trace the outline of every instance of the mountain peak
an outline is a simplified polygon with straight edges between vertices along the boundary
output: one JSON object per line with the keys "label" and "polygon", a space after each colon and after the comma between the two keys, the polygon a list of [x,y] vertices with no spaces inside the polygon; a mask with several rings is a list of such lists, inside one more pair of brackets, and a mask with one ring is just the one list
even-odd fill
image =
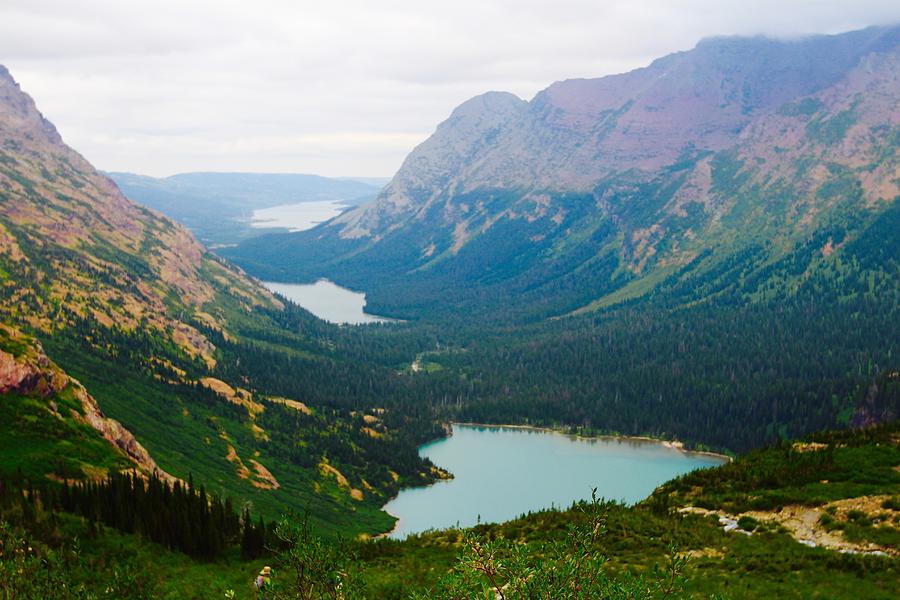
{"label": "mountain peak", "polygon": [[527,106],[527,102],[512,93],[500,91],[489,91],[469,99],[458,106],[451,114],[450,120],[454,119],[492,114],[506,114],[518,112]]}
{"label": "mountain peak", "polygon": [[0,65],[0,130],[6,130],[32,136],[36,134],[54,144],[62,144],[62,139],[55,126],[39,112],[32,98],[24,92],[5,66]]}

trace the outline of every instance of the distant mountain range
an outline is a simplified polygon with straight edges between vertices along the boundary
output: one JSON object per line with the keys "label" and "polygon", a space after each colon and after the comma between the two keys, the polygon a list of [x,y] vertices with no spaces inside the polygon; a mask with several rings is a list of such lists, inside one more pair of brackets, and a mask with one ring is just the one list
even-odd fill
{"label": "distant mountain range", "polygon": [[[627,74],[554,83],[528,103],[508,93],[491,92],[463,103],[414,151],[378,198],[309,231],[248,241],[224,253],[255,274],[276,280],[306,280],[324,276],[368,291],[371,311],[409,318],[466,313],[525,319],[556,317],[663,295],[685,303],[726,296],[741,302],[793,293],[816,273],[846,272],[854,241],[862,244],[897,219],[900,181],[900,28],[893,26],[788,41],[765,38],[713,38]],[[897,255],[877,266],[874,287],[897,285]]]}
{"label": "distant mountain range", "polygon": [[308,174],[195,172],[179,174],[163,178],[157,178],[129,173],[113,172],[107,174],[131,200],[160,211],[186,226],[206,245],[231,244],[263,232],[258,229],[252,229],[249,224],[253,211],[278,205],[314,201],[340,201],[344,204],[355,205],[372,200],[390,179],[384,178],[330,178]]}

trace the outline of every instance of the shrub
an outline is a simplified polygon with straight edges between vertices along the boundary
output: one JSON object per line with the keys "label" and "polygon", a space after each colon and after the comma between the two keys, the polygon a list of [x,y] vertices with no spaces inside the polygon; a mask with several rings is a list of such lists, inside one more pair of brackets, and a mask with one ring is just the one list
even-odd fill
{"label": "shrub", "polygon": [[757,529],[760,525],[759,521],[752,517],[745,515],[738,518],[738,525],[742,530],[749,531],[753,531]]}
{"label": "shrub", "polygon": [[537,550],[504,538],[490,540],[471,532],[465,534],[462,551],[453,570],[441,580],[435,589],[414,597],[419,600],[454,600],[464,598],[495,598],[501,600],[512,600],[536,598],[565,598],[575,600],[601,598],[615,599],[636,598],[680,598],[683,580],[682,574],[686,561],[670,546],[668,562],[664,568],[656,567],[650,576],[612,575],[605,569],[606,558],[599,550],[599,541],[605,532],[605,514],[594,492],[592,502],[583,507],[587,518],[579,524],[571,524],[564,540],[546,544]]}

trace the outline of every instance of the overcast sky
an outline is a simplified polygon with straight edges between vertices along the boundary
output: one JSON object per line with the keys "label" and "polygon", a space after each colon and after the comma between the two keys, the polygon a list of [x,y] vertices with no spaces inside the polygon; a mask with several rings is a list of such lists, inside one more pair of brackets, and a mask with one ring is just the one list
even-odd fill
{"label": "overcast sky", "polygon": [[573,77],[593,77],[630,70],[667,53],[691,48],[701,38],[716,35],[767,33],[782,36],[835,32],[900,21],[900,3],[896,0],[423,0],[292,0],[0,0],[0,59],[72,146],[100,168],[158,175],[197,170],[291,172],[363,176],[392,176],[407,153],[468,97],[490,90],[507,90],[527,99],[554,81]]}

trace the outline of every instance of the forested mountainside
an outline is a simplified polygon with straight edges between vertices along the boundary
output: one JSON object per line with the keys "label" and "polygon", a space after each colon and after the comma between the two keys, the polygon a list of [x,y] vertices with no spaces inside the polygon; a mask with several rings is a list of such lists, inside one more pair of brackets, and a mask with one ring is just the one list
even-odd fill
{"label": "forested mountainside", "polygon": [[224,253],[259,276],[280,280],[301,280],[323,276],[368,291],[370,310],[394,316],[439,319],[478,314],[490,319],[532,320],[594,310],[676,287],[682,303],[720,298],[748,302],[793,295],[816,272],[835,270],[891,287],[896,280],[891,265],[855,265],[841,256],[850,242],[876,235],[879,216],[892,208],[898,195],[898,140],[900,89],[900,27],[881,28],[787,42],[763,38],[722,38],[703,41],[695,49],[659,59],[645,69],[594,80],[570,80],[554,84],[527,103],[507,94],[490,93],[462,104],[407,160],[378,198],[315,229],[248,242]]}
{"label": "forested mountainside", "polygon": [[392,519],[378,509],[403,484],[428,482],[438,475],[416,455],[416,443],[439,433],[427,415],[396,408],[412,396],[391,368],[359,357],[378,350],[377,343],[363,350],[356,334],[325,324],[292,306],[287,308],[267,291],[202,247],[184,227],[125,198],[114,185],[69,147],[4,68],[0,72],[0,401],[0,473],[21,472],[36,480],[97,480],[123,469],[187,481],[190,476],[238,502],[252,501],[255,510],[273,519],[287,509],[309,509],[315,522],[324,528],[374,533],[389,528]]}
{"label": "forested mountainside", "polygon": [[367,292],[367,309],[378,314],[408,318],[440,332],[442,344],[421,357],[445,391],[433,398],[444,414],[468,420],[576,425],[598,430],[658,435],[737,450],[827,427],[890,420],[900,415],[897,397],[883,393],[885,378],[900,370],[900,237],[900,28],[895,26],[789,41],[760,38],[717,38],[624,75],[556,83],[527,103],[496,92],[465,102],[411,155],[378,199],[307,232],[269,236],[222,252],[256,275],[273,280],[301,280],[324,276]]}
{"label": "forested mountainside", "polygon": [[254,210],[292,203],[315,201],[339,201],[348,205],[356,205],[374,198],[382,186],[376,181],[362,181],[351,179],[340,179],[304,174],[252,173],[183,173],[162,178],[157,178],[129,173],[113,172],[107,174],[129,199],[163,213],[189,228],[200,241],[208,246],[230,244],[265,232],[249,225]]}

